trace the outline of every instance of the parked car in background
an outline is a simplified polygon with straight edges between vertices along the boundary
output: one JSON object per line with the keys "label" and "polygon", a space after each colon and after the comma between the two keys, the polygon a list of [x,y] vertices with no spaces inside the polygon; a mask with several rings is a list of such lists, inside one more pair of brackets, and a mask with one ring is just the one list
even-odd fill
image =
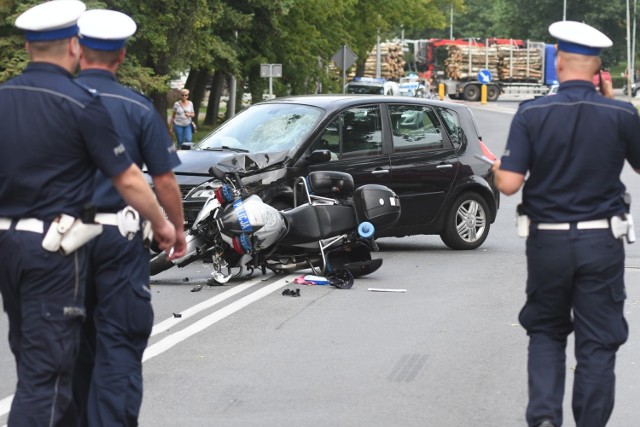
{"label": "parked car in background", "polygon": [[242,152],[246,156],[236,156],[243,182],[257,191],[266,203],[281,209],[293,206],[293,187],[295,178],[313,171],[330,170],[348,172],[353,176],[356,187],[370,183],[386,185],[399,195],[402,208],[401,217],[394,227],[377,232],[376,237],[427,234],[438,234],[445,244],[454,249],[475,249],[485,241],[499,208],[499,194],[494,186],[491,167],[475,157],[479,155],[495,158],[482,141],[471,110],[466,105],[406,97],[346,95],[311,95],[279,98],[252,105],[223,124],[188,151],[179,151],[182,162],[175,172],[184,194],[185,218],[194,218],[207,195],[192,191],[194,186],[208,179],[208,168],[223,159]]}
{"label": "parked car in background", "polygon": [[345,92],[351,94],[380,95],[386,95],[395,96],[402,95],[398,83],[381,78],[356,77],[345,86]]}

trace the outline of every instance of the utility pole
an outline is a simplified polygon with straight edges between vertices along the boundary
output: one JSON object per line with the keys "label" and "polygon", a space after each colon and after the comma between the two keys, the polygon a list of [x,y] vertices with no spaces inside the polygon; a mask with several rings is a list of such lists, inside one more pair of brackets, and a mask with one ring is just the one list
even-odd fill
{"label": "utility pole", "polygon": [[450,6],[450,40],[453,40],[453,1],[451,1]]}

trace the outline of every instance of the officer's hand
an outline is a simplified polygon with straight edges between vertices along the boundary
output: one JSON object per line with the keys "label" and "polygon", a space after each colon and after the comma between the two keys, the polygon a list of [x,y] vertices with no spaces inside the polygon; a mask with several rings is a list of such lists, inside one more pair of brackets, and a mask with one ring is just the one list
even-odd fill
{"label": "officer's hand", "polygon": [[500,159],[496,159],[492,166],[492,171],[494,174],[499,170],[501,162]]}
{"label": "officer's hand", "polygon": [[173,252],[170,254],[169,259],[174,259],[179,258],[185,255],[186,251],[186,241],[184,232],[182,228],[176,230],[176,239],[173,248]]}
{"label": "officer's hand", "polygon": [[615,95],[613,89],[613,85],[611,81],[605,80],[603,78],[601,86],[602,90],[602,95],[606,97],[611,99],[615,99]]}
{"label": "officer's hand", "polygon": [[154,235],[154,239],[158,242],[158,246],[161,250],[165,250],[169,254],[171,250],[175,243],[176,237],[176,232],[173,224],[166,219],[162,219],[164,220],[157,224],[152,223],[152,227]]}

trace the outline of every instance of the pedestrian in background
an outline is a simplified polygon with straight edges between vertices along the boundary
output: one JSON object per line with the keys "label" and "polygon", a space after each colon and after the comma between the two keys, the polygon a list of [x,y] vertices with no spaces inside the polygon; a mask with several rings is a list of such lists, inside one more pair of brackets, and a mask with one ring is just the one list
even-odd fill
{"label": "pedestrian in background", "polygon": [[[87,317],[83,327],[81,350],[74,376],[76,402],[88,426],[136,426],[142,399],[142,356],[153,326],[153,313],[149,283],[149,250],[144,246],[139,217],[127,204],[104,175],[98,171],[93,202],[98,211],[97,220],[104,223],[104,232],[89,244],[89,269],[86,298]],[[185,248],[184,224],[181,195],[172,169],[180,163],[172,141],[167,134],[164,122],[149,99],[119,84],[115,75],[126,55],[125,42],[136,32],[136,24],[130,17],[120,12],[108,10],[90,10],[82,14],[78,21],[81,52],[78,82],[98,91],[117,128],[117,132],[128,154],[140,168],[144,163],[152,179],[156,195],[176,231],[175,256],[184,256]],[[131,228],[125,230],[128,215],[132,221]]]}
{"label": "pedestrian in background", "polygon": [[[76,70],[80,54],[77,19],[85,9],[84,3],[77,0],[60,0],[42,3],[27,10],[16,19],[15,26],[24,30],[30,62],[22,74],[0,86],[0,114],[3,119],[0,149],[0,288],[4,309],[9,319],[9,343],[15,357],[18,381],[8,420],[8,426],[57,426],[66,412],[69,425],[76,425],[78,420],[69,410],[72,400],[72,373],[79,344],[80,330],[84,314],[84,295],[87,259],[86,242],[100,232],[102,226],[93,223],[90,205],[96,166],[109,179],[128,202],[150,221],[162,248],[171,249],[175,240],[174,227],[165,218],[140,170],[131,160],[119,140],[110,117],[98,94],[73,81],[71,73]],[[26,149],[16,149],[15,141],[20,141]]]}
{"label": "pedestrian in background", "polygon": [[[576,364],[572,401],[573,416],[578,427],[601,427],[606,425],[614,406],[615,375],[614,370],[617,350],[628,338],[628,327],[623,314],[625,296],[623,239],[633,240],[633,228],[625,201],[625,187],[619,178],[626,160],[640,174],[640,120],[637,110],[630,104],[613,100],[598,94],[591,79],[600,68],[599,51],[613,44],[608,37],[593,27],[572,20],[551,24],[549,31],[558,41],[556,67],[560,86],[556,96],[544,97],[522,104],[513,119],[504,155],[493,167],[497,189],[508,195],[515,194],[524,183],[519,219],[523,236],[528,233],[526,248],[528,275],[526,287],[527,300],[518,317],[529,337],[528,358],[529,398],[526,417],[528,426],[546,427],[561,426],[566,370],[566,347],[568,335],[574,331]],[[605,92],[612,97],[611,85],[606,85]]]}
{"label": "pedestrian in background", "polygon": [[171,118],[170,120],[173,126],[173,131],[176,138],[177,147],[182,149],[184,143],[192,142],[193,133],[192,132],[192,121],[195,116],[195,113],[193,103],[188,99],[189,95],[189,90],[185,89],[180,90],[180,99],[174,103]]}

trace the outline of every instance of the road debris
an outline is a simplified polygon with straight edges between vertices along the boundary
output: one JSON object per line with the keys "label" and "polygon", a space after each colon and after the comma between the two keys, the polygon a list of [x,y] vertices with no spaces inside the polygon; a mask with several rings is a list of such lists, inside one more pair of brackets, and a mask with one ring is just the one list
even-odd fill
{"label": "road debris", "polygon": [[377,292],[383,292],[400,293],[404,293],[408,291],[405,289],[395,289],[377,288],[368,288],[368,291]]}
{"label": "road debris", "polygon": [[284,296],[300,297],[300,289],[298,288],[294,289],[296,290],[290,289],[285,289],[282,293],[283,297]]}

